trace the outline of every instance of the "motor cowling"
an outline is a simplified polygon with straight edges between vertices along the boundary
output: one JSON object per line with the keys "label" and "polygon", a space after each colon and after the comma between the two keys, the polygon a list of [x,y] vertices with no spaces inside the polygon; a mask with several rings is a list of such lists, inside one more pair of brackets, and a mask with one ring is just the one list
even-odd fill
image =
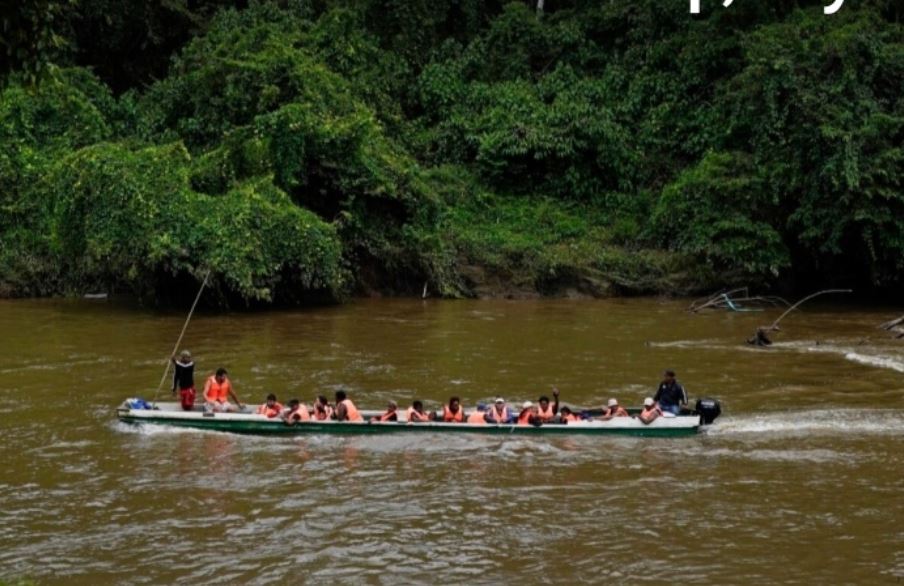
{"label": "motor cowling", "polygon": [[719,401],[715,399],[705,397],[697,400],[695,406],[695,412],[701,416],[702,423],[707,425],[712,423],[721,413],[721,406]]}

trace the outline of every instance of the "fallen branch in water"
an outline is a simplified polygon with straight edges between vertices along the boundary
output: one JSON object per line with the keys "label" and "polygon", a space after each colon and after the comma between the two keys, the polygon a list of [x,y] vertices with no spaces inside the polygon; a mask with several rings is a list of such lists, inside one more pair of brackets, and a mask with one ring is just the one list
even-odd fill
{"label": "fallen branch in water", "polygon": [[758,327],[752,338],[746,340],[747,344],[758,346],[768,346],[773,343],[767,334],[776,331],[780,331],[778,323],[794,310],[807,301],[821,295],[837,293],[851,293],[852,290],[831,289],[829,290],[823,290],[812,294],[802,299],[793,305],[776,319],[771,325]]}
{"label": "fallen branch in water", "polygon": [[884,323],[879,326],[879,328],[887,330],[892,330],[897,327],[904,325],[904,316]]}
{"label": "fallen branch in water", "polygon": [[[761,311],[760,306],[766,305],[775,306],[782,304],[789,306],[788,302],[781,297],[773,296],[751,296],[747,287],[727,291],[723,290],[704,298],[696,299],[686,310],[691,313],[696,313],[708,309],[725,309],[733,311]],[[738,293],[742,296],[734,296]]]}
{"label": "fallen branch in water", "polygon": [[900,339],[904,338],[904,316],[901,317],[882,324],[878,327],[880,328],[889,331],[893,333],[896,339]]}

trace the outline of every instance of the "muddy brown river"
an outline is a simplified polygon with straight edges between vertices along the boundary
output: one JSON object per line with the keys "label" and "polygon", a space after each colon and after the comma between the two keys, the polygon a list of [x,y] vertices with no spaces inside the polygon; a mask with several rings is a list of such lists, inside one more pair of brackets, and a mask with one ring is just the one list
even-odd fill
{"label": "muddy brown river", "polygon": [[27,579],[39,584],[307,584],[511,583],[904,584],[904,341],[894,341],[875,325],[904,313],[902,309],[811,305],[785,319],[775,347],[757,351],[742,344],[758,325],[769,323],[781,312],[685,314],[686,301],[632,300],[461,301],[365,300],[320,309],[194,316],[184,342],[199,366],[196,381],[220,365],[228,369],[239,397],[255,405],[270,391],[286,401],[347,388],[360,407],[380,408],[392,397],[405,406],[416,397],[434,407],[454,393],[468,406],[501,394],[512,403],[536,398],[557,385],[565,402],[596,407],[612,396],[634,405],[653,392],[662,368],[674,368],[692,396],[720,398],[725,414],[709,430],[691,438],[543,437],[456,435],[267,438],[121,424],[114,409],[126,396],[152,398],[185,313],[162,313],[115,301],[0,301],[0,582]]}

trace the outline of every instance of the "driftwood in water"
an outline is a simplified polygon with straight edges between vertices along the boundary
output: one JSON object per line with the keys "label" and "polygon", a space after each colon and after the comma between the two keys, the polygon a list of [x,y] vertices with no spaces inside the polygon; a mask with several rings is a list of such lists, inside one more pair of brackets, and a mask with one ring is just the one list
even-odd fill
{"label": "driftwood in water", "polygon": [[882,324],[879,327],[882,329],[889,331],[893,333],[896,339],[900,339],[904,338],[904,316],[901,317]]}
{"label": "driftwood in water", "polygon": [[764,328],[760,327],[761,328],[757,328],[756,332],[753,337],[747,340],[746,342],[751,345],[759,346],[763,347],[772,345],[772,342]]}
{"label": "driftwood in water", "polygon": [[733,311],[761,311],[759,307],[764,305],[775,306],[782,304],[790,305],[786,300],[776,296],[750,296],[748,288],[747,287],[730,290],[722,290],[707,297],[695,300],[688,308],[688,312],[695,313],[709,309],[725,309]]}
{"label": "driftwood in water", "polygon": [[831,289],[829,290],[823,290],[810,295],[802,299],[793,305],[776,319],[773,323],[768,326],[760,326],[755,332],[754,336],[746,341],[749,344],[759,346],[767,346],[773,344],[767,335],[772,332],[780,331],[779,322],[801,305],[807,301],[821,295],[836,293],[851,293],[852,290]]}
{"label": "driftwood in water", "polygon": [[897,327],[901,326],[904,327],[904,316],[884,323],[879,326],[879,328],[887,330],[892,330]]}

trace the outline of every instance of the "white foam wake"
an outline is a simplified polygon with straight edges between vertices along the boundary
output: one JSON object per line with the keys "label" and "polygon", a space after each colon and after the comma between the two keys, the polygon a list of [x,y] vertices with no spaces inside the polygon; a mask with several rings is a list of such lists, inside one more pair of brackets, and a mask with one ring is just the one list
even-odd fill
{"label": "white foam wake", "polygon": [[862,364],[876,367],[889,369],[904,373],[904,360],[884,355],[868,355],[855,352],[846,352],[844,355],[845,359]]}
{"label": "white foam wake", "polygon": [[862,434],[904,435],[904,410],[859,409],[814,410],[788,411],[741,417],[722,417],[711,427],[706,430],[708,435],[747,434],[792,435],[839,435]]}

